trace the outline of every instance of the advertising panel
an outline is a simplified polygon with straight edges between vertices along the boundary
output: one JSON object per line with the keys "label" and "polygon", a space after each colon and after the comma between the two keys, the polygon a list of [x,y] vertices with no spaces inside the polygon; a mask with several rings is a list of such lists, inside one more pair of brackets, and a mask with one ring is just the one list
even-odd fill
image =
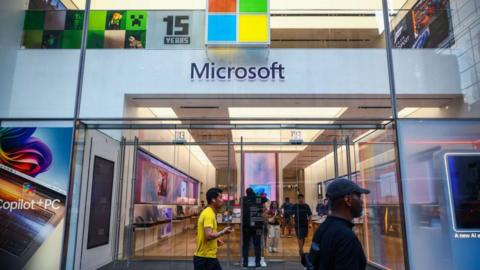
{"label": "advertising panel", "polygon": [[393,44],[393,48],[438,48],[449,47],[454,44],[453,34],[453,30],[450,13],[450,4],[449,0],[419,0],[399,23],[395,27],[392,34]]}
{"label": "advertising panel", "polygon": [[[4,269],[22,269],[35,254],[40,247],[49,239],[49,252],[61,254],[62,237],[54,237],[53,232],[58,231],[62,232],[63,228],[57,228],[58,224],[62,221],[65,215],[65,204],[69,181],[72,128],[19,128],[5,127],[0,129],[0,260]],[[50,250],[57,247],[59,250]]]}

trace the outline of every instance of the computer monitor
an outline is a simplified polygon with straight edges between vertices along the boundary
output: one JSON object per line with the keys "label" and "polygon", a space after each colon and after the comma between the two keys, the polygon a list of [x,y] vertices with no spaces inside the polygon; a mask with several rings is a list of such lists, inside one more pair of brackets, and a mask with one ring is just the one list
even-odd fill
{"label": "computer monitor", "polygon": [[449,199],[454,229],[457,232],[466,231],[464,232],[480,231],[480,153],[464,153],[459,152],[455,153],[446,153],[444,155],[449,195]]}

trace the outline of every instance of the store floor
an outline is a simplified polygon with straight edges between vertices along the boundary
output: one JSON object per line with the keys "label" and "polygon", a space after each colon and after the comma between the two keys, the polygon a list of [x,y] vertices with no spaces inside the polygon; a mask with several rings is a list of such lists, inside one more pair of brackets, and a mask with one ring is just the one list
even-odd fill
{"label": "store floor", "polygon": [[[135,255],[135,259],[155,259],[172,258],[181,259],[190,258],[194,254],[196,246],[196,234],[194,229],[188,229],[176,234],[170,238],[159,241],[144,248],[137,248]],[[291,238],[285,237],[280,238],[278,253],[266,253],[267,260],[272,259],[282,259],[295,262],[299,261],[298,257],[298,243],[293,232]],[[231,235],[225,238],[225,246],[219,247],[218,254],[219,258],[231,258],[236,260],[240,258],[241,251],[240,230],[237,226]],[[311,229],[304,247],[304,251],[308,251],[311,244],[313,229]],[[140,232],[137,237],[143,237]],[[253,252],[253,246],[250,251]],[[146,240],[143,242],[151,242]]]}
{"label": "store floor", "polygon": [[[173,262],[151,261],[141,261],[143,262],[136,261],[138,262],[133,262],[127,267],[126,263],[110,264],[104,267],[100,268],[100,270],[141,270],[159,270],[157,269],[166,270],[192,270],[193,266],[192,261],[177,261]],[[261,269],[278,270],[303,270],[304,268],[300,263],[288,262],[270,262],[267,267]],[[223,270],[232,270],[243,269],[239,264],[235,264],[223,262],[221,264]]]}
{"label": "store floor", "polygon": [[[121,262],[114,264],[112,263],[99,269],[101,270],[160,270],[192,270],[193,266],[192,261],[177,261],[173,262],[157,261],[136,261],[131,263],[127,266],[126,262]],[[271,262],[265,268],[260,269],[277,270],[302,270],[306,269],[299,263],[293,262]],[[238,270],[243,268],[239,264],[235,264],[222,262],[221,264],[223,270]],[[367,270],[376,270],[368,266],[367,266]],[[248,269],[254,269],[253,267]]]}

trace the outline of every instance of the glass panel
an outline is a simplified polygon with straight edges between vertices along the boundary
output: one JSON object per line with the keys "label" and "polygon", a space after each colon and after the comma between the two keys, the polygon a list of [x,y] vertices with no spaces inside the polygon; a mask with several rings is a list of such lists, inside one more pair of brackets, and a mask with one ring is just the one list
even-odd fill
{"label": "glass panel", "polygon": [[215,184],[215,168],[200,145],[182,144],[195,142],[195,135],[183,130],[138,130],[141,153],[137,153],[137,171],[135,181],[134,239],[135,243],[134,258],[141,259],[162,259],[166,260],[191,259],[196,250],[196,242],[191,240],[196,238],[197,221],[198,215],[201,210],[201,203],[205,203],[206,190]]}
{"label": "glass panel", "polygon": [[364,232],[364,247],[369,261],[374,264],[391,269],[405,269],[403,249],[403,241],[402,222],[400,194],[398,187],[400,181],[398,178],[395,137],[395,132],[392,125],[388,125],[384,130],[368,130],[355,140],[355,145],[358,173],[355,178],[358,183],[371,191],[369,195],[365,196],[365,213],[363,230]]}
{"label": "glass panel", "polygon": [[0,57],[2,65],[0,72],[0,117],[17,117],[58,118],[73,117],[74,113],[83,25],[84,13],[82,1],[73,1],[66,3],[61,1],[25,0],[6,0],[2,5],[1,13],[2,23],[0,27]]}
{"label": "glass panel", "polygon": [[436,268],[455,269],[474,269],[480,262],[477,251],[480,245],[477,238],[480,226],[478,211],[480,187],[478,178],[480,165],[478,160],[480,132],[480,123],[476,121],[432,121],[401,120],[399,124],[399,133],[403,189],[404,193],[405,217],[409,256],[411,269],[432,269]]}
{"label": "glass panel", "polygon": [[[352,179],[372,190],[372,194],[366,197],[366,209],[364,218],[357,220],[355,230],[371,263],[394,269],[403,269],[403,245],[396,173],[394,137],[389,125],[354,129],[339,128],[313,129],[304,124],[302,129],[282,129],[271,123],[286,123],[293,124],[310,123],[296,120],[232,120],[227,123],[247,124],[251,126],[235,126],[231,129],[197,121],[186,121],[185,129],[165,129],[169,123],[179,123],[178,119],[170,119],[145,122],[132,122],[131,129],[116,130],[119,126],[106,123],[98,125],[95,121],[89,121],[90,126],[102,129],[103,133],[118,139],[123,135],[127,138],[127,143],[124,170],[125,174],[122,192],[118,254],[119,260],[159,260],[166,263],[177,260],[190,260],[196,249],[196,219],[207,190],[215,185],[223,190],[224,207],[218,211],[217,222],[220,229],[229,224],[234,228],[234,233],[223,238],[225,244],[218,249],[218,257],[223,265],[237,265],[241,260],[244,227],[240,222],[249,214],[242,206],[240,199],[250,186],[259,197],[263,195],[269,200],[261,209],[270,210],[273,201],[278,201],[281,207],[278,222],[280,227],[272,233],[276,221],[267,215],[259,217],[266,225],[260,227],[259,240],[263,260],[270,266],[276,265],[276,261],[287,262],[281,266],[287,268],[298,264],[300,254],[297,234],[306,232],[303,251],[308,252],[315,229],[321,224],[328,209],[318,203],[323,201],[326,186],[336,175]],[[285,216],[289,211],[284,205],[286,196],[294,206],[299,202],[298,194],[304,194],[304,200],[313,213],[312,222],[302,223],[299,216],[290,219],[290,238]],[[188,176],[199,180],[198,197],[192,201],[201,205],[190,204],[190,184]],[[160,175],[143,194],[144,180],[156,174]],[[139,137],[140,153],[133,150],[134,137]],[[169,116],[168,110],[153,109],[149,112]],[[254,265],[254,250],[251,246],[249,254]],[[128,213],[131,199],[134,207],[133,214]],[[333,149],[335,139],[337,143],[336,160]],[[290,216],[294,216],[296,207],[290,207]],[[130,216],[133,220],[134,229],[130,230]],[[162,180],[167,179],[165,192]],[[167,171],[166,179],[160,171]],[[296,230],[296,225],[303,226],[300,230]],[[135,163],[136,173],[132,174]],[[347,140],[351,147],[346,148]],[[278,245],[274,242],[278,236]]]}
{"label": "glass panel", "polygon": [[479,98],[480,58],[479,48],[480,22],[478,18],[479,7],[472,1],[448,0],[434,1],[420,0],[416,1],[410,0],[398,9],[394,4],[390,19],[393,48],[393,56],[397,97],[398,113],[400,118],[467,118],[478,117],[480,113]]}

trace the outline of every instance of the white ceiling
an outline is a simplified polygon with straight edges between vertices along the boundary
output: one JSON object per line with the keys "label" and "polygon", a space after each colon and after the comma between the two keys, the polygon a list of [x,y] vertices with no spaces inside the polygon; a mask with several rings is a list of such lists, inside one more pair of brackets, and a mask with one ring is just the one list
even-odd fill
{"label": "white ceiling", "polygon": [[[129,97],[136,106],[149,108],[160,118],[207,118],[226,119],[223,124],[236,123],[265,123],[265,121],[232,121],[230,117],[268,117],[273,119],[270,123],[280,123],[274,119],[284,117],[297,118],[327,117],[332,118],[338,117],[337,121],[328,120],[320,121],[302,121],[306,123],[344,123],[347,118],[365,119],[372,118],[391,118],[390,100],[389,96],[378,96],[368,95],[357,97],[350,95],[316,95],[311,97],[287,96],[266,96],[262,95],[246,96],[239,95],[234,97],[228,96],[192,95],[188,97],[157,95],[148,95],[148,99],[143,96],[135,96]],[[243,136],[246,141],[287,141],[291,135],[291,130],[266,130],[192,129],[187,131],[194,141],[239,141],[239,136]],[[292,168],[305,168],[333,151],[331,145],[312,145],[308,146],[294,145],[256,145],[254,146],[244,146],[244,151],[270,151],[296,153],[296,158],[286,166]],[[455,103],[456,99],[462,98],[458,96],[425,96],[412,99],[407,97],[399,100],[400,114],[404,117],[409,115],[413,117],[431,116],[442,112],[446,105]],[[304,141],[325,141],[330,142],[335,138],[342,140],[348,135],[352,140],[370,130],[362,129],[349,130],[341,129],[339,130],[314,130],[304,134]],[[201,151],[217,169],[228,167],[228,146],[200,145]],[[230,164],[236,164],[234,152],[240,150],[232,146],[230,150]],[[280,121],[284,123],[299,123],[296,121]],[[190,121],[183,121],[184,125]],[[171,124],[179,121],[170,121]]]}

